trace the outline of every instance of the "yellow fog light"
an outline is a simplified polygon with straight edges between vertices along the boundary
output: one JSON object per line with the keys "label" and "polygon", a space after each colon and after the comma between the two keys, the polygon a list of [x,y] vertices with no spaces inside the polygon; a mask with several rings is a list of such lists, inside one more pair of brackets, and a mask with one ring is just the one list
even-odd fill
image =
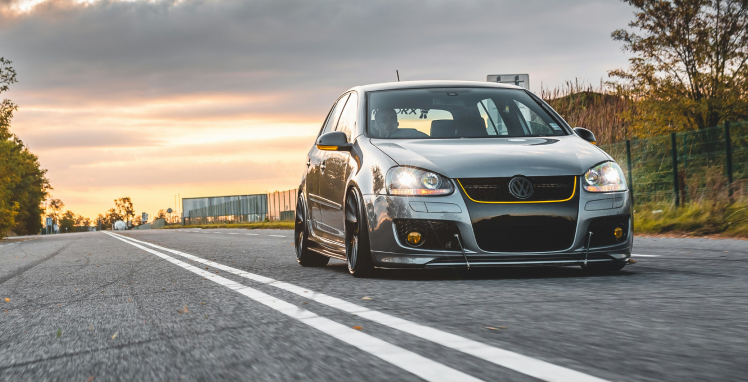
{"label": "yellow fog light", "polygon": [[407,240],[410,245],[417,246],[421,244],[422,242],[422,234],[416,231],[413,231],[407,234]]}
{"label": "yellow fog light", "polygon": [[618,227],[614,229],[614,235],[616,239],[620,240],[623,236],[623,229],[619,227]]}

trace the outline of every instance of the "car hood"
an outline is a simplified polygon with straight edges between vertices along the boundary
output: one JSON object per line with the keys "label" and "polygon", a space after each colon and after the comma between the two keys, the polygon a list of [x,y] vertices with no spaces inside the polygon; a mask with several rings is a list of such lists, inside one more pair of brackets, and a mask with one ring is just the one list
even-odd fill
{"label": "car hood", "polygon": [[599,148],[573,135],[548,138],[529,137],[525,138],[476,138],[454,139],[371,139],[371,143],[388,155],[399,165],[419,167],[440,173],[450,178],[509,177],[517,175],[534,176],[567,175],[580,175],[594,165],[612,159]]}

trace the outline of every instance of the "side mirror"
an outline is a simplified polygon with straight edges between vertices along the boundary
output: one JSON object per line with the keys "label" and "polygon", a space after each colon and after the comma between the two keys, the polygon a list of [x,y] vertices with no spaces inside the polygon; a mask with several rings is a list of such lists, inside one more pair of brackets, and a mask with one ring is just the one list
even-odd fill
{"label": "side mirror", "polygon": [[316,146],[318,149],[326,151],[351,151],[353,144],[347,142],[347,138],[344,132],[340,131],[332,131],[334,132],[329,132],[322,135],[317,139]]}
{"label": "side mirror", "polygon": [[590,130],[580,127],[575,127],[573,130],[575,134],[579,136],[581,138],[595,145],[596,145],[596,139],[594,135]]}

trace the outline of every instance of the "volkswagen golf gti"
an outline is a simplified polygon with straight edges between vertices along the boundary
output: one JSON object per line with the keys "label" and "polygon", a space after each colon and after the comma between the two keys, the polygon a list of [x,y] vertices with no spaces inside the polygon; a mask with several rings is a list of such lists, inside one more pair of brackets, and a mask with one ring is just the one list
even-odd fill
{"label": "volkswagen golf gti", "polygon": [[295,224],[295,246],[297,261],[303,266],[325,266],[331,257],[346,261],[352,276],[367,277],[376,268],[488,267],[553,265],[562,266],[578,265],[589,271],[618,271],[631,261],[632,235],[631,200],[623,172],[611,156],[595,145],[594,133],[582,128],[572,128],[545,102],[530,92],[516,86],[484,82],[442,81],[417,81],[375,84],[351,88],[335,101],[308,155],[298,194]]}

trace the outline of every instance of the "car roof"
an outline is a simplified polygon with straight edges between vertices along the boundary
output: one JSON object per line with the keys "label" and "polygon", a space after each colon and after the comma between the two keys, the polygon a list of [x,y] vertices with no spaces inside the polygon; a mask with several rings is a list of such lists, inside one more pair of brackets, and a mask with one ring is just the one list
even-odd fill
{"label": "car roof", "polygon": [[449,87],[468,87],[497,88],[520,89],[523,88],[513,85],[496,83],[492,82],[470,81],[431,80],[424,80],[422,81],[404,81],[380,83],[358,86],[351,89],[351,90],[356,89],[366,92],[385,90],[409,89],[418,88]]}

